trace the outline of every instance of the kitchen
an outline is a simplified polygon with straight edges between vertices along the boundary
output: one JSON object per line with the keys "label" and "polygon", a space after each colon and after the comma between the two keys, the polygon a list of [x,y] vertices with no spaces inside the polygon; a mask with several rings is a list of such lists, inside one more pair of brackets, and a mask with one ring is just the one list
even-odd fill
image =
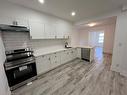
{"label": "kitchen", "polygon": [[[56,86],[54,89],[49,91],[48,95],[51,95],[52,91],[56,91],[59,88],[68,80],[68,76],[64,74],[64,77],[60,77],[60,81],[58,76],[54,77],[52,73],[60,71],[60,73],[65,72],[70,71],[77,67],[78,70],[78,65],[74,62],[81,63],[81,67],[85,67],[80,69],[89,71],[89,67],[88,70],[86,70],[87,64],[89,64],[91,68],[97,60],[95,59],[95,55],[94,46],[92,46],[88,44],[80,44],[80,41],[85,41],[81,39],[81,32],[77,29],[81,28],[82,24],[77,25],[78,23],[74,25],[70,20],[66,20],[60,18],[53,15],[53,16],[48,14],[50,13],[41,12],[40,10],[25,7],[19,4],[14,0],[1,0],[0,3],[0,13],[1,11],[0,20],[0,30],[1,58],[2,62],[0,67],[2,71],[0,75],[2,78],[0,82],[2,85],[0,93],[0,95],[10,95],[10,93],[16,95],[31,95],[30,93],[31,89],[35,89],[36,90],[31,93],[35,93],[32,95],[40,95],[47,90],[50,86],[47,87],[43,89],[40,87],[44,85],[38,85],[40,84],[44,81],[43,77],[47,75],[49,77],[51,73],[51,78],[53,77],[58,78],[58,85],[57,81],[53,82],[54,81],[49,78],[50,80],[49,84]],[[71,18],[71,20],[74,20],[76,15],[77,15],[76,12],[72,11],[71,16],[69,14],[69,18]],[[117,64],[111,67],[115,71],[117,71],[119,64]],[[111,17],[115,17],[120,13],[118,11],[117,15],[116,14],[116,13],[110,15]],[[38,1],[34,3],[40,7],[44,4],[40,4]],[[99,18],[104,21],[104,18],[110,18],[107,16],[103,17],[103,16]],[[88,22],[90,22],[94,21],[95,22],[100,22],[97,20],[92,20]],[[115,22],[111,23],[106,23],[106,25],[109,24],[115,24]],[[114,48],[113,47],[112,45],[108,45],[108,47],[112,47],[110,49]],[[110,38],[114,38],[114,36],[118,33],[114,34]],[[105,23],[98,25],[100,26],[105,25]],[[8,80],[13,77],[14,78],[10,81]],[[75,76],[77,80],[79,76]],[[104,48],[105,51],[109,49],[105,48]],[[65,67],[66,67],[65,70],[61,68]],[[112,49],[110,53],[114,52]],[[110,37],[109,36],[104,37],[110,39],[107,37]],[[14,64],[11,67],[10,64]],[[16,77],[18,77],[18,80],[16,80]],[[83,22],[83,26],[84,24],[86,22]],[[114,44],[113,42],[109,44]],[[22,57],[20,58],[18,60],[18,57]],[[3,68],[3,64],[4,66],[6,68]],[[20,62],[22,62],[23,61],[22,65]],[[114,21],[116,21],[116,17],[115,19]],[[104,53],[108,53],[110,52],[106,52]],[[77,70],[77,72],[81,72],[79,71]],[[22,77],[26,77],[25,79]],[[59,76],[59,73],[55,73],[58,74]],[[107,46],[107,44],[104,45]],[[55,85],[56,82],[57,85]],[[88,23],[87,21],[86,24]],[[110,41],[112,40],[107,40]],[[18,68],[16,69],[13,68]],[[14,70],[12,71],[9,70]],[[40,90],[45,90],[43,91]]]}

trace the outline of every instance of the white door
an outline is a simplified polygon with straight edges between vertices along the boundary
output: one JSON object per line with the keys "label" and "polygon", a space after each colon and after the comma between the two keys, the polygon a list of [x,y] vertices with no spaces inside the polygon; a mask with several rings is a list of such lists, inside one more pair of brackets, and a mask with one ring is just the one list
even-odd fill
{"label": "white door", "polygon": [[45,37],[44,24],[40,22],[31,22],[29,23],[30,29],[30,34],[33,40],[34,39],[44,39]]}
{"label": "white door", "polygon": [[127,51],[126,47],[127,49],[126,43],[127,45],[127,36],[126,38],[127,32],[127,26],[126,28],[127,22],[127,14],[122,13],[122,14],[117,17],[116,27],[115,38],[113,52],[112,63],[112,67],[111,69],[118,72],[126,72],[127,74],[127,63],[126,65],[127,61],[127,57],[126,59],[127,55]]}
{"label": "white door", "polygon": [[120,63],[122,71],[124,71],[122,72],[127,74],[127,25],[126,27],[127,23],[127,13],[123,13],[120,20],[121,20],[121,22],[119,26],[120,26],[121,31],[119,31],[121,34],[121,38],[119,39],[120,41],[119,46],[121,47],[122,55],[123,56],[118,55],[121,57],[122,57],[122,62]]}

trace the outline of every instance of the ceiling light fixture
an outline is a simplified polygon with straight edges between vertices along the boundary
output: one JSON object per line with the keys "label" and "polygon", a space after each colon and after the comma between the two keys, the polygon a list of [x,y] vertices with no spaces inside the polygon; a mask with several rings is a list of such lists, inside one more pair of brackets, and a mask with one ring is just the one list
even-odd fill
{"label": "ceiling light fixture", "polygon": [[71,15],[74,16],[76,15],[76,12],[72,12]]}
{"label": "ceiling light fixture", "polygon": [[45,0],[37,0],[42,4],[46,3],[45,2]]}
{"label": "ceiling light fixture", "polygon": [[95,23],[89,23],[88,26],[91,27],[95,26],[97,24]]}

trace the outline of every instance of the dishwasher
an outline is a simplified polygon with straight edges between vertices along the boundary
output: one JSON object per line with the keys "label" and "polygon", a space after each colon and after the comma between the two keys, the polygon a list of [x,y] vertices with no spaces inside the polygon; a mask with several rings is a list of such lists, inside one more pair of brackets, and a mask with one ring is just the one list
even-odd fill
{"label": "dishwasher", "polygon": [[81,56],[82,60],[84,60],[90,62],[90,48],[81,48]]}

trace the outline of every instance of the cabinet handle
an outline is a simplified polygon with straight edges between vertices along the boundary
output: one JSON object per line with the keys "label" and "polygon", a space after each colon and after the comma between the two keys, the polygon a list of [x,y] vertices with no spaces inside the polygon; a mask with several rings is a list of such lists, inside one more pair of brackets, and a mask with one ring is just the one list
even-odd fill
{"label": "cabinet handle", "polygon": [[50,57],[49,60],[51,60]]}

